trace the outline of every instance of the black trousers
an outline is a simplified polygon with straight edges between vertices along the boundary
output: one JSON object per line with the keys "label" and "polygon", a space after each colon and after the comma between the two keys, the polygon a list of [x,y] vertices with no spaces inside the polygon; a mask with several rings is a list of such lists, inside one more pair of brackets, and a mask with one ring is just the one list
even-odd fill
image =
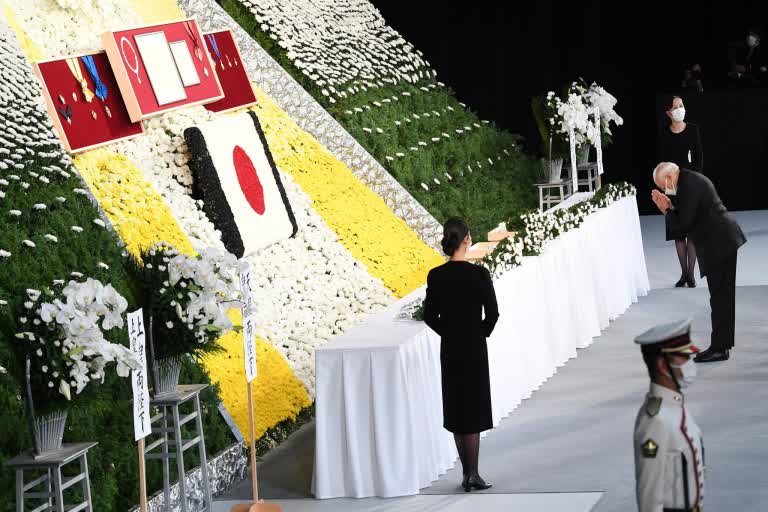
{"label": "black trousers", "polygon": [[737,251],[711,269],[706,276],[710,293],[711,317],[712,329],[710,350],[719,351],[730,349],[734,346],[735,314],[735,293],[737,258]]}

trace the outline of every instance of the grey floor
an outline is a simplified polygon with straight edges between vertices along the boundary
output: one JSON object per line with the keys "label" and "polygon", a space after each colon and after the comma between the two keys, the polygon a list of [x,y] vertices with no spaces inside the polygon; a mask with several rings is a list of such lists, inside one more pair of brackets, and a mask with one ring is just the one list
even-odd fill
{"label": "grey floor", "polygon": [[[282,505],[285,511],[466,510],[473,506],[489,510],[596,512],[634,510],[634,478],[631,440],[634,418],[648,385],[638,349],[631,343],[634,336],[652,324],[683,316],[694,317],[694,337],[701,346],[707,347],[710,325],[706,280],[697,289],[676,289],[670,286],[680,277],[673,245],[663,241],[663,222],[660,216],[641,218],[652,292],[610,325],[591,347],[582,351],[482,441],[481,473],[494,484],[493,493],[464,495],[457,486],[460,476],[455,468],[417,496],[397,499],[312,500],[309,491],[312,470],[314,426],[308,424],[260,464],[261,495]],[[688,393],[688,405],[703,430],[708,460],[705,501],[707,510],[765,511],[768,506],[768,364],[768,212],[739,212],[737,216],[750,242],[740,251],[738,273],[736,347],[729,362],[699,366],[699,377]],[[221,498],[213,512],[222,512],[251,494],[246,481]]]}

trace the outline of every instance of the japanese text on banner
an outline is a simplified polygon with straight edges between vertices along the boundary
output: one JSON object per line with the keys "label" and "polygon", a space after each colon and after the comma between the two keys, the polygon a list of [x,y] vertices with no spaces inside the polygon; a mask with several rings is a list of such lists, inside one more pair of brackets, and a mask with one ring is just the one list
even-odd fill
{"label": "japanese text on banner", "polygon": [[256,334],[255,327],[255,316],[252,310],[243,314],[243,334],[246,378],[249,383],[257,377],[257,362],[255,338]]}
{"label": "japanese text on banner", "polygon": [[240,288],[243,304],[242,308],[244,313],[251,310],[253,306],[250,265],[240,272]]}
{"label": "japanese text on banner", "polygon": [[251,278],[250,267],[242,270],[240,274],[240,285],[243,303],[242,311],[243,321],[243,330],[244,356],[247,382],[250,382],[257,377],[257,364],[255,338],[256,334],[256,321],[252,298]]}
{"label": "japanese text on banner", "polygon": [[128,321],[130,349],[138,358],[141,364],[140,368],[132,370],[133,406],[135,441],[142,439],[151,433],[151,415],[147,379],[145,349],[145,333],[142,308],[134,312],[128,314]]}

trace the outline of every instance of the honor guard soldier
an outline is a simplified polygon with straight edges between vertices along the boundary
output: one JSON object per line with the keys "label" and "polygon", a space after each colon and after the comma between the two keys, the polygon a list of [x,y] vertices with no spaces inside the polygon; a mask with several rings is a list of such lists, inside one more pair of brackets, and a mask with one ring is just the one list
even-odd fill
{"label": "honor guard soldier", "polygon": [[691,384],[696,374],[696,366],[692,358],[699,350],[690,340],[691,320],[683,320],[657,326],[636,337],[635,342],[641,346],[642,354],[651,379],[650,389],[636,419],[634,434],[634,446],[636,477],[636,493],[639,512],[701,512],[704,489],[704,449],[701,432],[686,407],[682,390]]}

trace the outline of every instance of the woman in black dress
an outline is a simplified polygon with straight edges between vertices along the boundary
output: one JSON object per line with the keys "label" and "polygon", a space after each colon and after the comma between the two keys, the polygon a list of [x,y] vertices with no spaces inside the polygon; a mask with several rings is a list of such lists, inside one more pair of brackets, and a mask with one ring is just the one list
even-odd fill
{"label": "woman in black dress", "polygon": [[428,276],[424,315],[426,324],[441,336],[441,364],[444,428],[453,433],[463,469],[463,486],[466,493],[473,489],[482,490],[492,487],[479,476],[478,467],[480,433],[493,427],[492,420],[488,357],[486,339],[491,333],[499,316],[493,284],[489,271],[465,260],[465,255],[472,242],[467,224],[462,219],[452,218],[444,224],[443,251],[451,258],[448,262],[431,270]]}
{"label": "woman in black dress", "polygon": [[[659,136],[657,162],[671,162],[677,164],[681,168],[690,169],[701,173],[703,169],[703,153],[698,125],[685,122],[685,109],[682,98],[673,95],[666,105],[666,114],[670,121],[668,128],[662,129]],[[688,237],[675,240],[676,249],[682,273],[680,280],[676,283],[675,287],[683,287],[687,284],[691,288],[696,286],[694,274],[696,262],[696,250],[692,241]],[[674,204],[675,196],[670,196]]]}

